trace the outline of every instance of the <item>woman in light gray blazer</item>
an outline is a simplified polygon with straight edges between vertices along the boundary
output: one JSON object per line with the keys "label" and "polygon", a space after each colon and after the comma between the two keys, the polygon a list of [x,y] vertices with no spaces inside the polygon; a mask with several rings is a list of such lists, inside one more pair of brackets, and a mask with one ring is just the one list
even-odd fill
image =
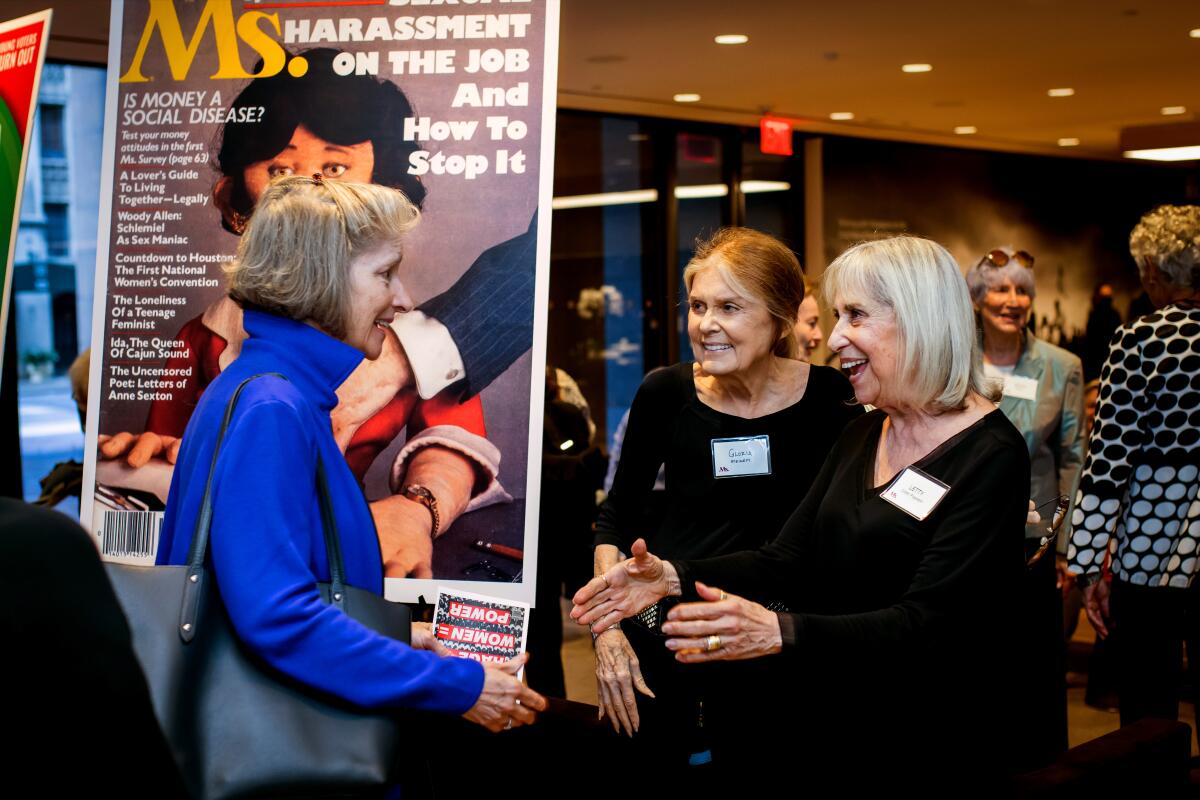
{"label": "woman in light gray blazer", "polygon": [[[1054,518],[1057,497],[1073,498],[1085,455],[1086,443],[1083,410],[1083,377],[1081,359],[1065,350],[1036,338],[1027,327],[1036,290],[1033,272],[1034,258],[1025,251],[1000,248],[988,252],[966,276],[981,332],[985,374],[1004,384],[1000,408],[1025,438],[1031,462],[1030,496],[1047,520]],[[1071,584],[1065,557],[1069,533],[1065,524],[1056,543],[1054,558],[1044,557],[1030,566],[1017,609],[1026,638],[1025,671],[1021,678],[1028,681],[1027,751],[1030,767],[1049,760],[1067,747],[1065,657],[1062,623],[1062,597]],[[1038,543],[1046,534],[1046,522],[1026,526],[1027,554],[1038,553]]]}

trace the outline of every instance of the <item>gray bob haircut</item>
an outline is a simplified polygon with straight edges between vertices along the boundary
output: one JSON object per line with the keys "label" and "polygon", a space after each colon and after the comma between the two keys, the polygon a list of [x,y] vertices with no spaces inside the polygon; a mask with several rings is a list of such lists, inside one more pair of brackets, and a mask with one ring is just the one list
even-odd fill
{"label": "gray bob haircut", "polygon": [[1144,272],[1146,259],[1152,260],[1170,283],[1181,288],[1200,290],[1200,205],[1174,206],[1160,206],[1143,216],[1130,235],[1130,252],[1137,263],[1139,274]]}
{"label": "gray bob haircut", "polygon": [[334,338],[344,338],[350,301],[347,289],[348,266],[353,258],[376,245],[395,245],[398,254],[403,240],[419,219],[419,210],[398,190],[378,185],[290,176],[273,181],[261,196],[239,242],[236,258],[225,269],[228,293],[235,301],[256,306],[293,319],[313,322]]}
{"label": "gray bob haircut", "polygon": [[1011,281],[1013,286],[1024,290],[1031,300],[1037,295],[1033,271],[1011,258],[1015,252],[1014,248],[1008,247],[993,248],[1002,251],[1011,257],[1009,261],[1004,267],[994,266],[984,258],[965,274],[972,304],[980,304],[989,289],[998,287],[1006,281]]}
{"label": "gray bob haircut", "polygon": [[945,248],[933,241],[908,235],[855,244],[833,261],[822,276],[822,291],[827,303],[868,300],[893,310],[898,334],[898,379],[904,383],[906,399],[915,406],[939,412],[964,408],[972,391],[995,400],[993,386],[983,375],[980,347],[975,329],[974,311],[959,265]]}

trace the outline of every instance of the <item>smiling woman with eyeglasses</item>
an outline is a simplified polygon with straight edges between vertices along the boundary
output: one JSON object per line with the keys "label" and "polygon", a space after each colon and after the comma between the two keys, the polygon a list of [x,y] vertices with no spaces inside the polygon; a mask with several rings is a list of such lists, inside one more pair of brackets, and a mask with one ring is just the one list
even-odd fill
{"label": "smiling woman with eyeglasses", "polygon": [[[1031,461],[1030,496],[1035,504],[1050,508],[1058,496],[1073,497],[1085,454],[1082,363],[1078,357],[1035,336],[1028,328],[1035,293],[1034,257],[1025,251],[999,247],[986,254],[966,276],[980,332],[985,374],[1002,385],[1003,393],[999,406],[1025,438]],[[1065,664],[1062,623],[1062,595],[1071,585],[1065,557],[1070,530],[1069,507],[1060,520],[1066,520],[1054,545],[1055,558],[1040,559],[1031,565],[1020,599],[1022,626],[1030,649],[1021,678],[1029,682],[1029,710],[1040,722],[1029,726],[1028,754],[1032,763],[1045,762],[1067,747]],[[1045,522],[1025,526],[1026,546],[1029,553],[1038,550],[1052,515],[1044,513]]]}

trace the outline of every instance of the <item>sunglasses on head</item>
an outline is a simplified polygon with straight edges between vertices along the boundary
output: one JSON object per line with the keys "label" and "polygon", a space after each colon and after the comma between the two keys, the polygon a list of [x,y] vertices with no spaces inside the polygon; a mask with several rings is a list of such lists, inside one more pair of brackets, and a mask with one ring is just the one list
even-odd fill
{"label": "sunglasses on head", "polygon": [[1033,270],[1034,264],[1034,256],[1023,250],[1019,250],[1010,255],[1002,250],[997,249],[989,252],[978,263],[977,268],[989,267],[1000,268],[1008,265],[1011,261],[1015,261],[1025,268]]}

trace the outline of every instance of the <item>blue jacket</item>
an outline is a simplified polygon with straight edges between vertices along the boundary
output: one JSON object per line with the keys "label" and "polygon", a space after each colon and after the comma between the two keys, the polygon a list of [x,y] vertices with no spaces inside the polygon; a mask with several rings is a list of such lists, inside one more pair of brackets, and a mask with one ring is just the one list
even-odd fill
{"label": "blue jacket", "polygon": [[459,714],[471,708],[483,688],[483,667],[465,659],[439,657],[378,635],[321,601],[316,584],[330,580],[315,488],[317,452],[325,464],[349,585],[382,594],[383,573],[377,536],[367,503],[332,436],[330,414],[337,401],[335,390],[362,360],[362,353],[302,322],[248,309],[243,320],[248,337],[238,358],[206,389],[187,427],[172,480],[158,551],[159,564],[185,564],[216,438],[230,396],[246,377],[276,371],[289,380],[268,376],[254,380],[244,390],[227,431],[213,479],[213,513],[209,546],[212,569],[233,625],[241,639],[275,668],[299,681],[368,708],[409,708]]}

